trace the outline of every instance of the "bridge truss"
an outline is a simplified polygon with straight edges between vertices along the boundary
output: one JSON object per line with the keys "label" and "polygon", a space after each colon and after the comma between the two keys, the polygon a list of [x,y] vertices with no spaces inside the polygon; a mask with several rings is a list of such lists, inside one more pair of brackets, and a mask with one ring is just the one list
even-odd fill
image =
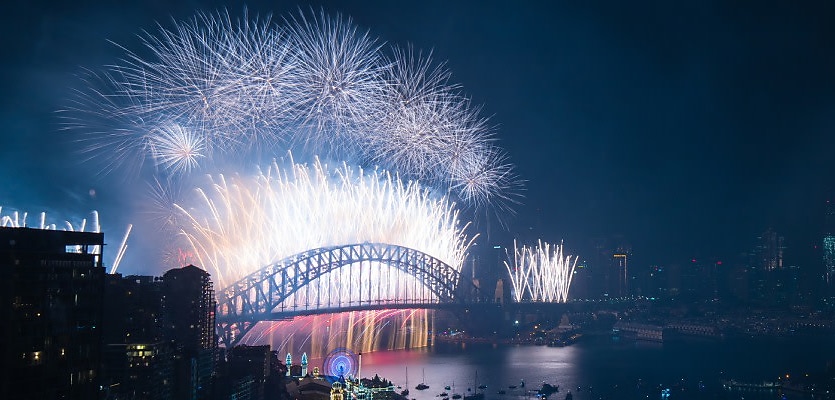
{"label": "bridge truss", "polygon": [[454,303],[471,293],[462,293],[462,286],[472,290],[471,285],[460,285],[461,277],[459,271],[436,258],[411,248],[381,243],[362,243],[313,249],[289,257],[256,271],[218,292],[217,325],[221,342],[228,347],[234,346],[260,321],[289,319],[293,316],[361,310],[408,308],[431,308]]}

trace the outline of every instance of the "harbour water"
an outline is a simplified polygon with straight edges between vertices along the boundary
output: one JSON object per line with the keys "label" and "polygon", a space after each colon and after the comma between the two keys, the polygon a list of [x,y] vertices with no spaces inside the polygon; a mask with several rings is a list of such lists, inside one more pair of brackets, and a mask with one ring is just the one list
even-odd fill
{"label": "harbour water", "polygon": [[[519,400],[525,398],[535,399],[535,391],[545,383],[559,386],[559,391],[548,398],[562,400],[570,389],[574,399],[659,399],[662,388],[670,388],[670,399],[781,399],[810,399],[809,394],[760,390],[722,389],[721,381],[727,379],[750,382],[772,381],[788,373],[796,379],[805,374],[821,374],[826,370],[828,361],[835,359],[835,340],[826,338],[693,340],[685,339],[662,343],[621,340],[600,336],[584,338],[571,346],[561,347],[459,343],[438,343],[431,348],[367,353],[362,356],[362,376],[369,377],[377,374],[410,391],[408,397],[418,400],[440,400],[440,393],[468,395],[477,391],[484,394],[486,400]],[[430,387],[425,390],[416,390],[415,386],[423,381]]]}

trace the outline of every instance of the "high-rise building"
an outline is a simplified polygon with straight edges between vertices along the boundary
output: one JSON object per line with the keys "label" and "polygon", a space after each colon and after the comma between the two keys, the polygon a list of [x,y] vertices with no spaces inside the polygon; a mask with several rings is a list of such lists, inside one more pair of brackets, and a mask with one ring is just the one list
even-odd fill
{"label": "high-rise building", "polygon": [[588,260],[584,261],[582,271],[585,279],[581,279],[580,284],[586,292],[586,296],[592,298],[601,297],[608,298],[625,297],[631,295],[630,288],[632,278],[628,266],[632,253],[631,247],[622,236],[617,235],[611,238],[595,238],[592,244],[594,250]]}
{"label": "high-rise building", "polygon": [[785,249],[783,236],[778,235],[774,230],[769,228],[757,238],[757,244],[754,252],[755,262],[763,271],[772,271],[783,268],[783,253]]}
{"label": "high-rise building", "polygon": [[240,345],[229,349],[226,354],[226,361],[223,365],[221,384],[215,394],[216,398],[231,398],[261,400],[267,398],[268,380],[280,377],[273,377],[273,359],[277,354],[270,351],[269,345],[255,346]]}
{"label": "high-rise building", "polygon": [[835,234],[828,233],[824,235],[822,242],[823,255],[824,273],[824,278],[827,288],[830,289],[835,285]]}
{"label": "high-rise building", "polygon": [[681,264],[679,268],[678,297],[692,301],[701,301],[718,299],[719,295],[718,269],[722,262],[712,258],[695,258],[695,257]]}
{"label": "high-rise building", "polygon": [[209,273],[193,265],[169,270],[162,276],[163,335],[172,346],[174,355],[174,398],[194,400],[209,398],[211,390],[211,380],[214,373],[217,351],[217,338],[215,332],[215,323],[216,303],[213,287]]}
{"label": "high-rise building", "polygon": [[629,283],[628,261],[629,255],[628,251],[620,247],[613,255],[613,267],[615,270],[615,277],[613,280],[613,288],[612,293],[619,297],[629,296],[630,292]]}
{"label": "high-rise building", "polygon": [[0,227],[0,307],[4,316],[1,331],[2,372],[0,376],[0,398],[51,399],[95,399],[100,397],[99,382],[103,293],[105,271],[102,263],[103,233],[58,231],[24,228]]}
{"label": "high-rise building", "polygon": [[830,294],[835,293],[835,264],[835,204],[831,201],[827,199],[826,204],[822,245],[823,253],[824,275],[824,280],[827,291]]}
{"label": "high-rise building", "polygon": [[162,279],[149,276],[131,276],[123,277],[119,273],[106,276],[103,329],[103,355],[102,384],[107,394],[107,399],[132,399],[139,398],[152,400],[172,398],[173,378],[171,344],[163,339],[162,330]]}
{"label": "high-rise building", "polygon": [[784,238],[769,228],[758,237],[754,248],[750,255],[749,265],[747,269],[749,296],[750,302],[766,305],[786,305],[787,295],[784,290],[789,286],[781,280],[788,276],[784,270]]}

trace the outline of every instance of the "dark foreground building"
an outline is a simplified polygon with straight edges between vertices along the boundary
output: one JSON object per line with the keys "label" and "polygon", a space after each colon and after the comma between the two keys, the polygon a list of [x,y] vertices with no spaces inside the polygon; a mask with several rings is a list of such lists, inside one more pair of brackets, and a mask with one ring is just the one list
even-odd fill
{"label": "dark foreground building", "polygon": [[2,324],[0,342],[2,346],[2,373],[0,377],[0,399],[95,399],[100,397],[99,381],[102,305],[105,273],[102,263],[103,233],[57,231],[36,229],[0,227],[0,305]]}
{"label": "dark foreground building", "polygon": [[173,394],[175,399],[191,400],[206,399],[211,396],[212,380],[215,372],[217,352],[217,337],[215,331],[215,318],[216,304],[213,287],[209,273],[193,265],[189,265],[185,267],[169,270],[162,277],[162,295],[163,335],[173,351],[174,360],[173,364],[174,378]]}
{"label": "dark foreground building", "polygon": [[167,400],[173,399],[173,356],[170,343],[164,339],[162,329],[162,278],[147,276],[123,276],[119,274],[109,274],[106,278],[103,330],[103,355],[102,382],[106,400],[126,400],[130,399]]}

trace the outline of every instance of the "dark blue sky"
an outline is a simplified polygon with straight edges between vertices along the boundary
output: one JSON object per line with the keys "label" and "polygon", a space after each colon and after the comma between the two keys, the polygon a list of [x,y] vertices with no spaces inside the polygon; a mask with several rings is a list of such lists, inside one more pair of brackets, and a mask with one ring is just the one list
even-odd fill
{"label": "dark blue sky", "polygon": [[[593,238],[623,235],[641,263],[675,262],[694,256],[730,257],[751,247],[756,236],[770,226],[787,237],[787,262],[806,266],[816,261],[813,250],[822,229],[823,202],[835,186],[832,151],[835,135],[835,2],[620,2],[536,2],[418,1],[380,1],[360,2],[248,2],[250,12],[282,16],[308,5],[351,16],[358,25],[386,42],[434,51],[437,60],[446,60],[455,80],[491,116],[501,143],[527,183],[525,199],[507,233],[491,228],[489,240],[509,244],[511,239],[561,241],[582,254]],[[101,209],[110,243],[116,245],[129,217],[119,212],[131,204],[120,187],[98,179],[72,150],[71,138],[58,132],[60,125],[54,113],[71,94],[81,67],[97,69],[124,54],[107,40],[137,49],[140,30],[192,16],[197,10],[214,12],[225,5],[234,16],[243,10],[239,3],[191,1],[171,5],[166,1],[132,1],[122,6],[102,1],[32,1],[6,5],[0,26],[0,136],[0,205],[33,211],[48,210],[60,217]]]}

